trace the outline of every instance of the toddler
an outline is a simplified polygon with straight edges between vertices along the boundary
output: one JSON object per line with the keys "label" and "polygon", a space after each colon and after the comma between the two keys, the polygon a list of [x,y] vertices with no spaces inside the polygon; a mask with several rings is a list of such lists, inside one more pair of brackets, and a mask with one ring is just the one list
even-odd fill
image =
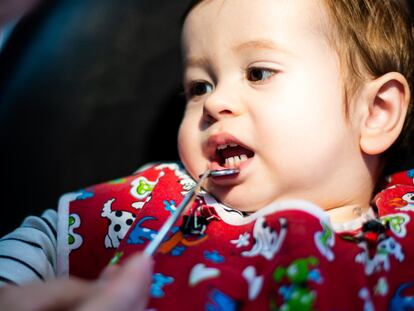
{"label": "toddler", "polygon": [[[381,183],[385,165],[408,147],[406,139],[412,131],[410,90],[412,90],[414,48],[412,20],[402,0],[199,0],[193,2],[184,19],[182,38],[185,88],[187,105],[178,136],[178,146],[182,164],[164,163],[149,165],[131,176],[62,196],[58,212],[56,269],[48,268],[61,276],[71,275],[95,279],[108,263],[120,263],[131,254],[144,249],[198,178],[205,170],[240,169],[237,175],[209,178],[194,203],[172,230],[156,253],[149,308],[176,310],[402,310],[414,307],[413,235],[414,189],[414,171],[399,172]],[[13,280],[13,274],[0,269],[3,278]]]}

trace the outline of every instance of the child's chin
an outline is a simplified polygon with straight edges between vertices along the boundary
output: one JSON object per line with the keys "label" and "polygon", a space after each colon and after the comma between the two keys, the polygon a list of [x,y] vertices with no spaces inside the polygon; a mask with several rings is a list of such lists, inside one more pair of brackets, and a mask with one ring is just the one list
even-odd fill
{"label": "child's chin", "polygon": [[238,193],[236,193],[235,189],[230,187],[226,190],[222,187],[218,188],[213,186],[211,189],[206,189],[209,193],[215,197],[219,202],[233,209],[237,210],[241,212],[252,212],[252,204],[246,204],[249,200]]}

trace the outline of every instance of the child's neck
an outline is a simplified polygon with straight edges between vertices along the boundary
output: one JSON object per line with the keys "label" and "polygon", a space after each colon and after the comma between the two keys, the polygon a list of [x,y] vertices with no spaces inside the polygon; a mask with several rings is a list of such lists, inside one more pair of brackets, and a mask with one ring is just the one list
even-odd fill
{"label": "child's neck", "polygon": [[355,204],[356,205],[351,205],[341,206],[336,208],[330,209],[326,211],[330,218],[332,223],[342,223],[354,220],[360,217],[364,214],[369,210],[369,206],[363,207],[359,205]]}

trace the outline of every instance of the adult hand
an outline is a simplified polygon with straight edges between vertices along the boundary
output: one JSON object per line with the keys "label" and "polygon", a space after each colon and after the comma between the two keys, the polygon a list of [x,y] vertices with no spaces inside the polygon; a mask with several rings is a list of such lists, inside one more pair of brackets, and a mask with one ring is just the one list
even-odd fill
{"label": "adult hand", "polygon": [[152,260],[144,255],[137,254],[128,259],[122,267],[113,266],[108,268],[97,281],[92,282],[74,278],[53,280],[46,282],[36,282],[21,286],[21,287],[9,286],[0,289],[0,310],[33,311],[65,310],[78,311],[128,311],[132,310],[141,311],[145,309],[148,299],[149,290],[152,277]]}
{"label": "adult hand", "polygon": [[108,311],[144,311],[148,301],[150,287],[152,279],[152,259],[143,254],[137,254],[128,259],[123,266],[110,266],[102,275],[98,284],[100,288],[99,294],[92,295],[81,305],[75,311],[97,311],[101,310]]}

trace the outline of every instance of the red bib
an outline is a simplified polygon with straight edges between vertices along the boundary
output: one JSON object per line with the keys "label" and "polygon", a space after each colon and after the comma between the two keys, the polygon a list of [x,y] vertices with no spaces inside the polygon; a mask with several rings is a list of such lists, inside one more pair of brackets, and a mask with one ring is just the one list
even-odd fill
{"label": "red bib", "polygon": [[[314,204],[299,200],[274,203],[247,217],[238,211],[225,206],[206,193],[200,195],[191,209],[176,223],[156,254],[149,309],[166,310],[386,310],[406,310],[414,307],[414,240],[413,232],[414,201],[413,170],[393,175],[387,188],[377,195],[375,201],[379,218],[368,222],[360,229],[339,234],[334,231],[326,213]],[[82,191],[64,196],[60,202],[59,221],[58,269],[60,274],[69,274],[91,279],[96,278],[110,261],[122,263],[131,253],[143,250],[195,182],[176,164],[164,164],[153,166],[132,176],[87,188]]]}

